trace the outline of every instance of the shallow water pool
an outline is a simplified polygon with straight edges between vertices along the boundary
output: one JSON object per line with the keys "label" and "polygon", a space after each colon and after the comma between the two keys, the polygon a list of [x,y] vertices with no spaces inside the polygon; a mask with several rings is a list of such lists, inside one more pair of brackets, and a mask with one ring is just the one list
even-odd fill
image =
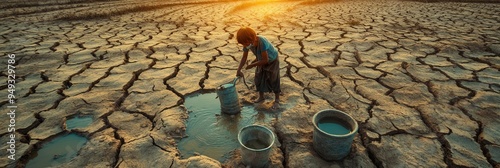
{"label": "shallow water pool", "polygon": [[254,124],[257,122],[270,122],[273,116],[262,112],[257,112],[252,104],[243,106],[241,113],[234,115],[229,115],[221,113],[220,102],[217,98],[217,93],[196,93],[185,97],[185,106],[189,112],[189,117],[186,124],[187,128],[185,133],[189,136],[182,139],[178,144],[178,148],[180,151],[182,157],[185,158],[199,154],[207,156],[223,162],[230,156],[231,152],[239,147],[239,144],[237,139],[238,131],[245,126]]}
{"label": "shallow water pool", "polygon": [[36,152],[34,157],[26,164],[26,168],[30,168],[49,167],[56,166],[60,164],[68,162],[72,159],[77,156],[79,150],[85,145],[88,140],[84,137],[71,132],[70,134],[62,135],[42,145],[41,149]]}

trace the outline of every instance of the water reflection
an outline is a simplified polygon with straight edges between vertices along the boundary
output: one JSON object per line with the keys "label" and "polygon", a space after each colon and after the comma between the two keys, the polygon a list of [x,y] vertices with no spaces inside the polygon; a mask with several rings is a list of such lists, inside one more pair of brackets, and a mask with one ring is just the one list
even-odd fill
{"label": "water reflection", "polygon": [[77,156],[78,152],[88,141],[85,137],[78,135],[74,133],[69,133],[71,134],[62,135],[42,145],[41,149],[40,149],[35,153],[34,158],[29,161],[26,166],[28,168],[49,167],[56,166],[60,164],[68,162],[72,159]]}
{"label": "water reflection", "polygon": [[188,137],[182,139],[178,144],[178,148],[181,152],[181,156],[184,158],[200,154],[213,158],[222,162],[229,157],[230,152],[239,147],[239,144],[237,139],[238,131],[245,126],[253,124],[257,122],[271,122],[272,116],[262,112],[257,112],[253,105],[247,105],[242,107],[241,113],[231,115],[220,112],[220,101],[216,97],[216,93],[196,93],[185,98],[185,106],[190,113],[186,125],[187,126],[186,133]]}

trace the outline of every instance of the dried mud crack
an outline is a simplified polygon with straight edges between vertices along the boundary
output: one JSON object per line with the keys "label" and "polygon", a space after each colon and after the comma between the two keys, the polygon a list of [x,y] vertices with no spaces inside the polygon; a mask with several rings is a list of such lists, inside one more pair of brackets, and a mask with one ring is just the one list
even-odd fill
{"label": "dried mud crack", "polygon": [[[230,1],[157,1],[105,0],[61,2],[51,1],[37,3],[7,1],[1,5],[0,50],[4,55],[0,57],[0,61],[6,63],[9,58],[6,54],[15,54],[15,99],[17,106],[15,136],[19,137],[16,150],[16,161],[9,160],[6,153],[0,153],[0,167],[22,167],[48,142],[64,134],[74,133],[84,136],[88,141],[75,157],[57,166],[64,167],[200,167],[242,167],[238,153],[224,164],[202,155],[182,159],[176,145],[185,135],[188,112],[184,106],[185,96],[203,90],[213,91],[220,85],[233,80],[242,54],[242,46],[236,43],[236,33],[241,26],[248,26],[269,40],[279,52],[282,108],[277,113],[271,126],[279,143],[270,157],[273,167],[498,167],[500,162],[498,153],[500,142],[498,130],[500,105],[500,36],[498,24],[499,3],[480,3],[400,1],[292,1],[254,2]],[[360,126],[350,154],[342,161],[326,162],[312,148],[312,116],[318,111],[332,108],[342,110],[354,117]],[[67,119],[79,115],[93,116],[92,124],[84,128],[68,130],[64,123]],[[247,102],[258,94],[238,82],[236,86],[241,100]],[[0,107],[5,110],[9,104],[7,98],[8,84],[0,84],[0,90],[4,93],[0,102]],[[10,133],[6,124],[0,126],[0,141],[8,140]],[[269,112],[270,97],[263,104],[253,105],[263,112]],[[253,84],[253,70],[244,70],[246,81]],[[0,77],[8,78],[9,72],[5,69],[0,72]],[[0,120],[9,121],[9,115],[1,115]]]}

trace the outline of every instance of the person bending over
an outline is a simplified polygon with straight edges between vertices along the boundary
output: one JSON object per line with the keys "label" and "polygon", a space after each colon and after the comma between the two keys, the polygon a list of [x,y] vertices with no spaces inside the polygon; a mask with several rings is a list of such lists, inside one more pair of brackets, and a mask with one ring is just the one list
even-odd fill
{"label": "person bending over", "polygon": [[275,95],[275,99],[272,108],[274,109],[279,108],[279,104],[280,100],[279,98],[281,90],[280,85],[280,74],[278,54],[277,50],[274,47],[266,38],[260,35],[256,35],[255,31],[248,27],[243,27],[238,30],[236,37],[238,43],[243,45],[243,56],[240,62],[238,67],[236,76],[242,77],[244,74],[240,71],[247,61],[248,53],[250,50],[257,58],[249,64],[245,69],[250,69],[256,66],[255,73],[255,77],[254,81],[256,89],[259,93],[259,97],[253,103],[258,103],[264,101],[264,92],[273,92]]}

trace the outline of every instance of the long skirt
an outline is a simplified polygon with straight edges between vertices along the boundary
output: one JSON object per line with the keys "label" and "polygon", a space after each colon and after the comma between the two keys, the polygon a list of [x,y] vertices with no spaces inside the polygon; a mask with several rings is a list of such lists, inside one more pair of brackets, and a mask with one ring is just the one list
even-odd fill
{"label": "long skirt", "polygon": [[255,71],[255,77],[254,82],[256,86],[257,91],[260,92],[270,92],[279,93],[281,92],[280,85],[280,76],[279,61],[277,57],[274,61],[263,66],[257,66],[256,70]]}

